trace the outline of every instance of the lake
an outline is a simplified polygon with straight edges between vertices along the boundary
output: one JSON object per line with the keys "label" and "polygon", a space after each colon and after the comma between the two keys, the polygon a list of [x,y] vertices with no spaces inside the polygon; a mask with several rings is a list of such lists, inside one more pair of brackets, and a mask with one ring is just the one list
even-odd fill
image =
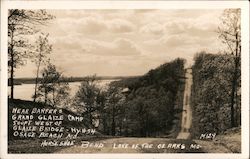
{"label": "lake", "polygon": [[[34,94],[35,84],[24,84],[20,85],[15,85],[14,88],[14,98],[17,99],[27,100],[32,101],[32,95]],[[81,84],[81,82],[69,82],[70,92],[70,96],[73,97],[75,95],[79,88]],[[104,88],[111,82],[116,80],[99,80],[97,83],[97,84],[100,88]],[[9,85],[8,90],[8,95],[10,95],[10,91],[11,89]]]}

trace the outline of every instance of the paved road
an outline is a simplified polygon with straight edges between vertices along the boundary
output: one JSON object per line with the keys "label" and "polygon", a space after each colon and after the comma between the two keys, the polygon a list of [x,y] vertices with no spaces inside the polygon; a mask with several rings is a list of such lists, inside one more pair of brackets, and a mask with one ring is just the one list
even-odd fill
{"label": "paved road", "polygon": [[182,119],[181,126],[181,130],[177,137],[177,139],[188,139],[190,138],[190,134],[189,129],[191,128],[192,118],[192,113],[190,105],[191,92],[192,80],[192,69],[188,68],[187,70],[186,68],[185,78],[186,76],[185,85],[184,95],[183,106]]}

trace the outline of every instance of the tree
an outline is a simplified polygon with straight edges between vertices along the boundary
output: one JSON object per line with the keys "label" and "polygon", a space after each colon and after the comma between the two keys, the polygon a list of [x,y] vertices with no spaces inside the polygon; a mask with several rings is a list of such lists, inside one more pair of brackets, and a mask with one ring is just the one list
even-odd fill
{"label": "tree", "polygon": [[[107,91],[107,97],[106,101],[107,105],[107,110],[106,110],[108,114],[111,119],[111,135],[115,136],[116,134],[116,132],[117,122],[119,118],[117,117],[120,115],[122,115],[123,111],[123,105],[125,101],[125,97],[123,93],[122,95],[122,91],[121,88],[113,86],[110,86],[108,90]],[[122,124],[120,120],[120,122],[120,127]],[[122,118],[121,118],[119,119],[124,119]]]}
{"label": "tree", "polygon": [[49,44],[48,38],[49,34],[46,35],[42,34],[38,37],[38,38],[35,43],[35,50],[33,56],[34,57],[33,60],[35,63],[37,67],[36,75],[35,86],[34,94],[33,98],[35,103],[37,96],[37,88],[39,75],[40,67],[42,63],[46,63],[47,61],[47,56],[52,50],[52,46],[53,45]]}
{"label": "tree", "polygon": [[93,126],[94,128],[94,122],[96,119],[98,115],[99,106],[100,106],[97,99],[99,98],[100,92],[101,91],[99,87],[98,89],[97,82],[95,74],[94,76],[85,78],[86,79],[82,82],[80,87],[74,98],[74,105],[81,109],[82,115],[83,117],[87,116],[87,118],[85,118],[92,128]]}
{"label": "tree", "polygon": [[232,83],[231,81],[232,75],[232,71],[234,68],[234,55],[218,54],[211,54],[202,52],[197,54],[194,59],[195,63],[192,67],[193,81],[191,97],[192,112],[193,116],[193,121],[192,128],[194,135],[199,135],[206,132],[214,132],[219,133],[223,132],[231,127],[231,108],[230,110],[231,102],[231,87]]}
{"label": "tree", "polygon": [[29,57],[31,54],[31,50],[30,52],[31,45],[28,40],[26,35],[31,35],[37,32],[38,32],[37,26],[39,25],[43,25],[49,20],[53,19],[54,17],[46,12],[45,10],[35,10],[37,11],[32,10],[14,9],[10,9],[8,12],[8,63],[10,74],[10,82],[9,82],[11,86],[11,99],[15,98],[14,97],[14,77],[15,69],[19,66],[24,65],[25,63],[25,59]]}
{"label": "tree", "polygon": [[107,92],[105,90],[101,90],[97,96],[97,99],[96,100],[99,108],[98,109],[98,118],[100,125],[99,123],[99,127],[100,131],[104,133],[104,134],[108,134],[108,120],[107,103]]}
{"label": "tree", "polygon": [[239,9],[225,9],[221,18],[222,23],[220,27],[218,29],[220,39],[221,38],[222,42],[226,44],[229,52],[234,56],[234,67],[232,71],[231,86],[231,93],[230,97],[231,105],[230,103],[231,113],[231,127],[233,127],[237,126],[237,123],[235,119],[235,108],[238,109],[237,99],[238,93],[237,95],[238,90],[240,75],[240,69],[241,45],[241,17],[240,19],[241,10]]}
{"label": "tree", "polygon": [[49,63],[46,68],[45,67],[42,71],[42,77],[40,85],[38,88],[37,93],[37,97],[38,97],[40,101],[42,101],[46,104],[48,104],[54,106],[65,106],[69,100],[69,90],[70,92],[69,86],[67,82],[65,82],[64,78],[62,75],[62,73],[58,72],[55,66],[55,65]]}

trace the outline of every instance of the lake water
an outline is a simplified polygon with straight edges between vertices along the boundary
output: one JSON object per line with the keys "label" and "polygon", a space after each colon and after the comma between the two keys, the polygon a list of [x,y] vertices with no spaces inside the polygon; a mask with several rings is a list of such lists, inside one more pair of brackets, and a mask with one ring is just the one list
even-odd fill
{"label": "lake water", "polygon": [[[15,85],[14,88],[14,98],[17,99],[28,100],[32,101],[32,95],[34,94],[35,84],[24,84],[20,85]],[[81,84],[81,82],[71,82],[69,83],[70,91],[70,96],[73,97],[76,93],[78,90]],[[100,88],[104,88],[111,82],[116,80],[99,80],[97,83],[97,84]],[[10,87],[8,87],[8,95],[10,95]]]}

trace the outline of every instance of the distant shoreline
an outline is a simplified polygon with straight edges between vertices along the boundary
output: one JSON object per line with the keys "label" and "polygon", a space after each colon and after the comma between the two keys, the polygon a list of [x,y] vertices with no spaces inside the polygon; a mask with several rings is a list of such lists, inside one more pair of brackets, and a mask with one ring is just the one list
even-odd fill
{"label": "distant shoreline", "polygon": [[[139,77],[141,76],[98,76],[97,75],[96,80],[119,80],[131,78]],[[15,78],[14,81],[14,85],[31,84],[35,84],[35,78]],[[85,79],[89,77],[88,76],[84,77],[65,77],[63,81],[64,82],[81,82],[85,80]],[[8,82],[8,86],[10,86],[10,82]],[[42,79],[40,78],[37,80],[39,81]]]}

